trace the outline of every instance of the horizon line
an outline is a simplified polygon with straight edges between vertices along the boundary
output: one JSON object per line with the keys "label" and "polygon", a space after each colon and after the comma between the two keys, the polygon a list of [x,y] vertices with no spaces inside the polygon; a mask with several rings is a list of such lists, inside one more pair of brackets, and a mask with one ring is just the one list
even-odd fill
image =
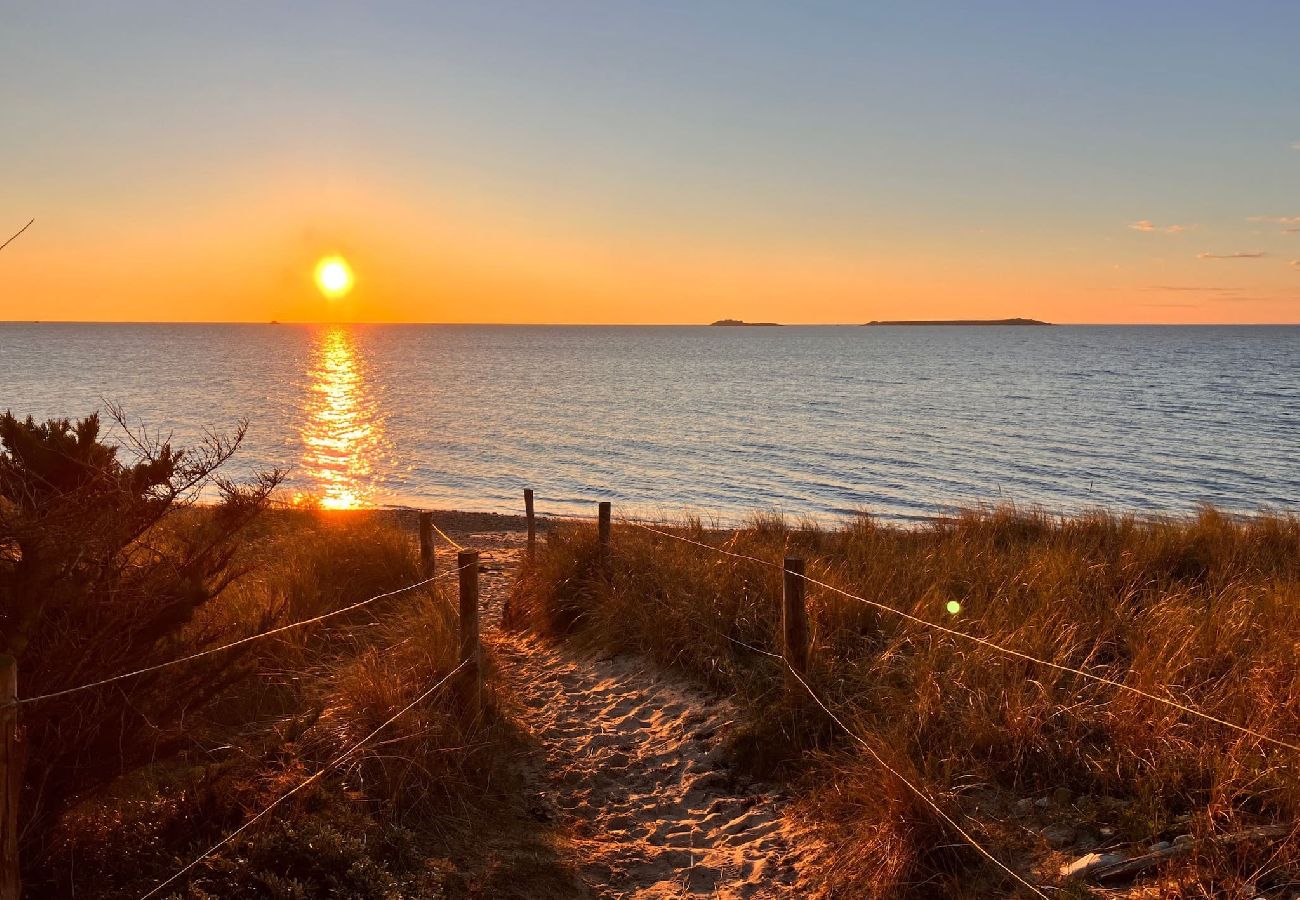
{"label": "horizon line", "polygon": [[[24,319],[0,319],[0,326],[25,324],[74,325],[213,325],[310,326],[333,325],[390,326],[509,327],[721,327],[701,322],[646,323],[642,322],[466,322],[369,320],[347,321],[305,320],[93,320],[67,319]],[[1300,322],[1161,322],[1097,322],[1073,321],[1044,323],[1060,327],[1299,327]],[[866,327],[867,322],[779,322],[774,324],[781,327]],[[914,320],[925,324],[912,327],[934,327],[927,324],[949,320]],[[970,327],[956,324],[951,327]]]}

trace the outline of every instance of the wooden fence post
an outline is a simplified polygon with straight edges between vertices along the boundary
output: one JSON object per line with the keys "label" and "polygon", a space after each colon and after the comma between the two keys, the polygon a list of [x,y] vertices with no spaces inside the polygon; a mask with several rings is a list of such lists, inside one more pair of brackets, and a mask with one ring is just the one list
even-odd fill
{"label": "wooden fence post", "polygon": [[[786,557],[784,561],[783,584],[783,615],[784,657],[790,669],[801,677],[806,677],[809,658],[809,632],[805,598],[805,562],[802,558]],[[788,675],[787,682],[792,692],[803,693],[802,685],[792,675]]]}
{"label": "wooden fence post", "polygon": [[535,553],[536,532],[535,527],[534,500],[534,492],[530,487],[524,490],[524,497],[527,526],[527,547],[528,555],[531,559]]}
{"label": "wooden fence post", "polygon": [[17,664],[14,657],[0,654],[0,778],[3,782],[0,788],[3,792],[3,808],[0,812],[0,900],[19,900],[21,891],[18,846],[18,819],[22,766],[22,749],[19,745],[17,695]]}
{"label": "wooden fence post", "polygon": [[458,552],[457,563],[459,571],[460,661],[469,663],[459,676],[460,692],[464,706],[476,714],[482,711],[482,681],[481,650],[479,628],[479,555],[477,551],[466,550]]}
{"label": "wooden fence post", "polygon": [[436,568],[436,560],[434,551],[432,513],[422,510],[419,514],[419,537],[422,577],[426,580],[434,576]]}
{"label": "wooden fence post", "polygon": [[598,507],[598,525],[599,543],[602,559],[607,561],[610,557],[611,545],[611,515],[612,507],[610,501],[601,501]]}

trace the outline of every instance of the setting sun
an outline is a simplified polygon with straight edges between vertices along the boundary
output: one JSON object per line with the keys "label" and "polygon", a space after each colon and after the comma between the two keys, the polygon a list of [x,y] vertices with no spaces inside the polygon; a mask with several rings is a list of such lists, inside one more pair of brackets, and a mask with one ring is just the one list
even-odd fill
{"label": "setting sun", "polygon": [[340,895],[563,897],[1124,898],[1189,896],[1300,900],[1300,204],[1299,0],[1086,2],[417,2],[259,3],[234,16],[217,3],[0,2],[0,96],[7,139],[0,148],[0,900]]}
{"label": "setting sun", "polygon": [[332,299],[341,297],[349,293],[352,288],[354,280],[350,266],[344,258],[340,256],[321,258],[317,265],[315,271],[315,279],[318,287],[325,296]]}

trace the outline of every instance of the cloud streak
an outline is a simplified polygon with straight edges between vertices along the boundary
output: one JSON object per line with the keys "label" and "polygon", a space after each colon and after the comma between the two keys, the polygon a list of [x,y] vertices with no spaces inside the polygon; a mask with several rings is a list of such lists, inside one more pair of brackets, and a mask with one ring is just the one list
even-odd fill
{"label": "cloud streak", "polygon": [[1183,232],[1195,226],[1189,225],[1173,224],[1166,226],[1159,226],[1149,220],[1144,219],[1128,224],[1130,229],[1146,233],[1160,233],[1175,234]]}
{"label": "cloud streak", "polygon": [[1265,258],[1269,255],[1264,252],[1238,252],[1226,254],[1217,254],[1205,252],[1197,253],[1196,259],[1214,259],[1218,260],[1235,259],[1256,259]]}

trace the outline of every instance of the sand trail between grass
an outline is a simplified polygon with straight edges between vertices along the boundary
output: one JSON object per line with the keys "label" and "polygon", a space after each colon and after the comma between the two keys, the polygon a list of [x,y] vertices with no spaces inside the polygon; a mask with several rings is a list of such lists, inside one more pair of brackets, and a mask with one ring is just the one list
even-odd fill
{"label": "sand trail between grass", "polygon": [[614,898],[780,898],[796,896],[797,871],[782,813],[783,800],[769,788],[745,783],[731,775],[721,762],[717,744],[733,713],[728,704],[635,657],[592,658],[533,635],[497,630],[500,600],[511,579],[515,553],[496,551],[486,561],[487,639],[496,662],[495,681],[513,700],[516,714],[545,748],[545,769],[536,773],[541,815],[556,815],[570,833],[582,877],[598,896]]}
{"label": "sand trail between grass", "polygon": [[740,788],[715,759],[719,731],[729,718],[726,706],[632,658],[580,659],[543,640],[527,636],[499,635],[495,648],[501,668],[496,675],[513,689],[526,723],[546,747],[552,803],[571,825],[587,882],[611,897],[664,898],[691,896],[750,898],[791,896],[795,872],[783,831],[778,798],[769,793]]}

